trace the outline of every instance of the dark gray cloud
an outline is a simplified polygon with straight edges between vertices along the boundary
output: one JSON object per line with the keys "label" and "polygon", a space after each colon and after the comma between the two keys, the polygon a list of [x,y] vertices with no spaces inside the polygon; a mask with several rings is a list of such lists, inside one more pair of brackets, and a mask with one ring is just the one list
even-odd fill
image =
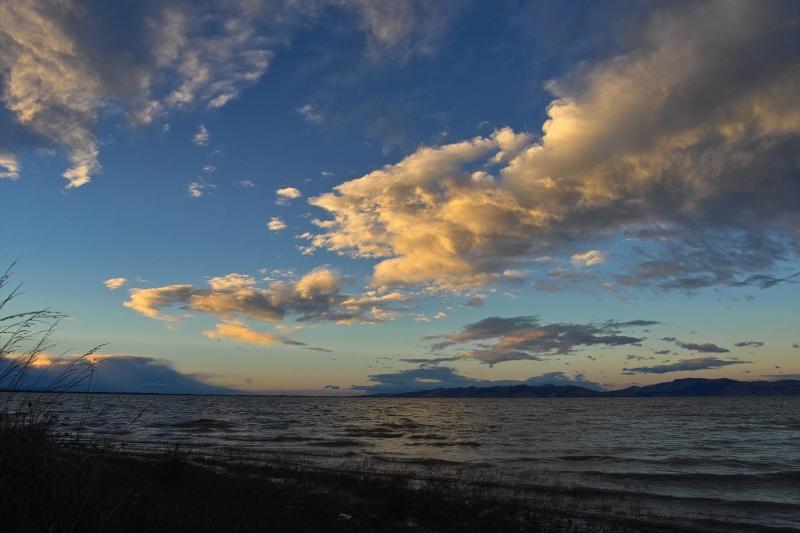
{"label": "dark gray cloud", "polygon": [[329,353],[333,353],[333,350],[321,347],[311,346],[304,342],[291,339],[285,337],[281,337],[280,342],[285,345],[301,347],[308,350]]}
{"label": "dark gray cloud", "polygon": [[340,390],[340,386],[338,385],[328,384],[323,387],[324,390]]}
{"label": "dark gray cloud", "polygon": [[751,362],[734,359],[726,360],[711,356],[689,359],[684,359],[674,363],[650,366],[627,368],[622,369],[626,373],[642,373],[661,374],[675,372],[693,371],[710,369],[739,364],[748,364]]}
{"label": "dark gray cloud", "polygon": [[452,346],[470,344],[471,348],[460,353],[461,357],[474,358],[489,365],[512,360],[537,360],[545,356],[569,354],[582,347],[636,345],[645,339],[621,334],[624,330],[656,324],[654,321],[640,320],[621,322],[612,320],[597,324],[577,324],[565,323],[543,324],[536,316],[518,316],[509,318],[489,317],[464,327],[462,331],[448,335],[442,340],[433,344],[432,349],[437,352]]}
{"label": "dark gray cloud", "polygon": [[752,275],[743,280],[735,282],[731,282],[729,286],[738,287],[755,286],[761,289],[767,289],[782,283],[800,283],[796,278],[800,276],[800,272],[795,273],[784,277],[776,277],[771,275],[763,274]]}
{"label": "dark gray cloud", "polygon": [[[57,385],[59,378],[66,371],[71,373],[75,377],[82,376],[70,390],[74,391],[156,393],[163,394],[241,394],[242,392],[232,388],[219,386],[208,383],[201,377],[183,373],[173,368],[169,362],[149,357],[127,355],[93,356],[94,369],[89,380],[89,366],[87,362],[68,357],[54,356],[44,356],[39,359],[39,363],[28,370],[20,387],[46,391]],[[7,365],[9,361],[0,361],[0,365]]]}
{"label": "dark gray cloud", "polygon": [[451,367],[421,365],[420,367],[389,373],[370,375],[369,380],[377,383],[373,385],[353,385],[352,389],[371,394],[408,392],[440,388],[463,387],[509,386],[520,385],[575,385],[598,390],[603,388],[600,384],[590,381],[580,374],[571,377],[562,372],[552,372],[522,380],[481,380],[461,375]]}
{"label": "dark gray cloud", "polygon": [[762,341],[742,341],[740,342],[735,343],[736,348],[737,347],[763,347],[765,343]]}
{"label": "dark gray cloud", "polygon": [[399,359],[399,361],[412,364],[429,365],[437,365],[444,362],[451,362],[456,361],[463,360],[463,357],[459,356],[453,356],[449,357],[420,358],[405,358]]}
{"label": "dark gray cloud", "polygon": [[471,298],[464,303],[464,306],[469,307],[475,308],[479,308],[483,306],[484,302],[484,298],[479,296],[476,296]]}
{"label": "dark gray cloud", "polygon": [[676,344],[682,348],[692,351],[706,353],[729,353],[729,350],[725,348],[709,342],[701,343],[685,342],[677,341]]}

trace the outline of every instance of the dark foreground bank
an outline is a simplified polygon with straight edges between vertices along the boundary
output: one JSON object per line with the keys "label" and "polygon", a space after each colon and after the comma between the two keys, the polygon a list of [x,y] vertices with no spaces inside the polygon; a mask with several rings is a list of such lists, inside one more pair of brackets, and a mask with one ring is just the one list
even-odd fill
{"label": "dark foreground bank", "polygon": [[623,500],[600,500],[578,490],[510,488],[485,480],[462,481],[379,474],[372,472],[341,472],[280,464],[256,464],[216,460],[177,453],[135,455],[88,444],[66,444],[53,441],[46,433],[29,430],[4,433],[0,438],[0,513],[3,531],[35,532],[92,531],[138,532],[149,531],[488,531],[660,532],[679,531],[777,531],[710,519],[649,516]]}

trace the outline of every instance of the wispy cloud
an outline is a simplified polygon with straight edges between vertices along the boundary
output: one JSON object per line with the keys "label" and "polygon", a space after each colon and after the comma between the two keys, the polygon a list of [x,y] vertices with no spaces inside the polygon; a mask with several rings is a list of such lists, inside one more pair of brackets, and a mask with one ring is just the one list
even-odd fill
{"label": "wispy cloud", "polygon": [[204,125],[200,125],[197,130],[193,136],[192,141],[194,145],[201,146],[205,146],[209,144],[210,138],[210,133]]}
{"label": "wispy cloud", "polygon": [[676,344],[682,348],[692,351],[696,352],[709,353],[727,353],[731,350],[725,348],[709,342],[701,343],[685,342],[677,341]]}
{"label": "wispy cloud", "polygon": [[659,365],[630,368],[624,368],[623,372],[649,374],[661,374],[673,372],[680,372],[704,370],[717,368],[739,364],[748,364],[751,362],[734,359],[726,360],[711,356],[686,359],[673,363]]}
{"label": "wispy cloud", "polygon": [[325,118],[312,104],[306,104],[298,108],[298,112],[303,118],[307,122],[315,124],[321,124],[325,122]]}
{"label": "wispy cloud", "polygon": [[[614,346],[637,345],[645,339],[621,334],[624,330],[656,324],[654,321],[640,320],[625,322],[610,321],[598,324],[567,324],[563,323],[545,324],[541,323],[538,318],[531,316],[519,316],[510,318],[490,317],[466,326],[459,332],[448,335],[431,347],[436,352],[452,346],[478,343],[476,347],[460,352],[464,358],[473,358],[490,365],[513,360],[537,360],[547,356],[570,354],[580,348],[594,346]],[[485,342],[492,341],[492,345]]]}
{"label": "wispy cloud", "polygon": [[430,6],[410,0],[377,3],[354,0],[312,0],[308,2],[254,2],[247,0],[233,0],[221,3],[174,0],[142,4],[126,13],[133,33],[120,40],[116,23],[103,17],[104,10],[93,10],[74,0],[17,0],[0,4],[0,60],[2,100],[16,121],[44,140],[67,149],[70,166],[63,174],[69,188],[85,186],[101,169],[95,126],[103,120],[141,126],[161,121],[178,110],[222,108],[263,77],[277,49],[285,45],[297,29],[316,22],[327,9],[336,8],[353,12],[368,41],[369,57],[377,58],[389,53],[402,53],[402,57],[431,52],[458,3],[438,2]]}
{"label": "wispy cloud", "polygon": [[117,277],[115,278],[111,278],[104,281],[103,283],[108,289],[113,290],[120,288],[127,284],[128,282],[127,278],[121,277]]}
{"label": "wispy cloud", "polygon": [[19,178],[19,165],[16,157],[11,154],[0,152],[0,179],[7,179],[14,180]]}

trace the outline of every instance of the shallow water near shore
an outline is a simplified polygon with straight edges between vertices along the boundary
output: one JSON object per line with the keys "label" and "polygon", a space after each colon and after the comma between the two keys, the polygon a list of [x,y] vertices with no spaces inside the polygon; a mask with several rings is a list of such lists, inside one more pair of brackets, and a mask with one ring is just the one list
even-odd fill
{"label": "shallow water near shore", "polygon": [[610,494],[634,494],[668,513],[686,509],[768,526],[800,527],[800,397],[659,398],[435,399],[109,395],[97,394],[88,403],[85,395],[65,395],[59,399],[59,433],[104,438],[131,449],[152,449],[179,446],[182,450],[221,455],[284,456],[323,466],[384,469],[418,474],[444,475],[473,479],[490,477],[502,482],[588,489]]}

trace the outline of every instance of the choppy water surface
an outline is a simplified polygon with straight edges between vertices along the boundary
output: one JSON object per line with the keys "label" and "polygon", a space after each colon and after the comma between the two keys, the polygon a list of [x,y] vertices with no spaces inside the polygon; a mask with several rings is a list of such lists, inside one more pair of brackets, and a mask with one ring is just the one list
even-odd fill
{"label": "choppy water surface", "polygon": [[710,507],[721,506],[748,514],[748,520],[766,524],[800,527],[800,398],[586,398],[542,399],[420,399],[154,396],[140,395],[96,395],[85,413],[85,396],[65,396],[61,421],[63,431],[75,431],[80,424],[90,433],[139,446],[171,446],[224,453],[285,454],[341,466],[370,464],[380,467],[428,471],[445,468],[451,473],[487,472],[508,482],[539,480],[557,484],[660,496],[670,502],[704,499]]}

